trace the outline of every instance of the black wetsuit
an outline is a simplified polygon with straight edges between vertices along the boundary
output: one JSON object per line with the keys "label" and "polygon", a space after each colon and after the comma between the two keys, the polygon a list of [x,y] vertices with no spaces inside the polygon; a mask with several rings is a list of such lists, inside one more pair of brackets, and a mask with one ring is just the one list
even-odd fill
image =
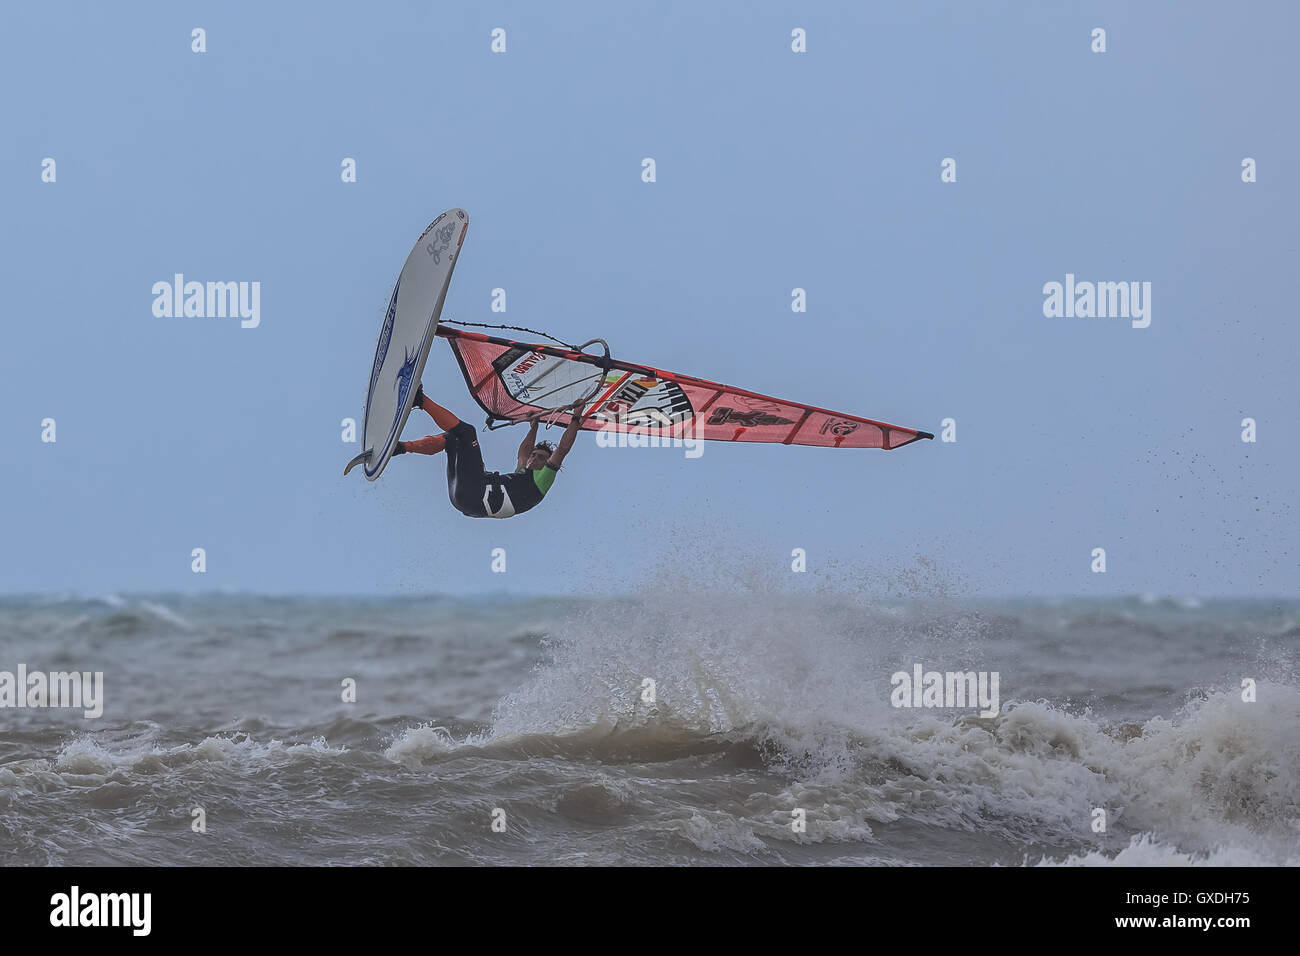
{"label": "black wetsuit", "polygon": [[549,464],[538,472],[523,470],[504,475],[496,472],[486,472],[475,428],[462,422],[446,433],[447,476],[449,496],[454,507],[466,516],[505,518],[528,511],[541,501],[554,478],[556,472]]}

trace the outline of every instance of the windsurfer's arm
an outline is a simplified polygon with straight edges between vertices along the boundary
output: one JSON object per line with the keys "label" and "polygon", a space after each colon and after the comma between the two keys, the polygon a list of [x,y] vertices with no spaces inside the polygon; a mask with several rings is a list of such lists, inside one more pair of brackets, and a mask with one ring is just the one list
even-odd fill
{"label": "windsurfer's arm", "polygon": [[535,418],[531,423],[528,431],[519,448],[517,458],[517,466],[519,470],[523,470],[526,466],[527,461],[533,452],[538,428],[538,422]]}
{"label": "windsurfer's arm", "polygon": [[576,402],[573,407],[571,420],[547,464],[557,470],[561,467],[565,457],[571,449],[575,441],[577,432],[580,430],[584,417],[581,411],[582,402]]}

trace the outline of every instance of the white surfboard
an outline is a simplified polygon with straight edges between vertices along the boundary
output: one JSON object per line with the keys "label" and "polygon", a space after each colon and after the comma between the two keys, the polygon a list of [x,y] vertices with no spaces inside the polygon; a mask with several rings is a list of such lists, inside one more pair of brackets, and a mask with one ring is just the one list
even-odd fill
{"label": "white surfboard", "polygon": [[422,234],[402,268],[381,329],[367,392],[360,454],[345,468],[345,475],[354,465],[363,464],[367,480],[378,479],[391,457],[411,409],[412,398],[418,385],[432,344],[453,271],[468,227],[468,214],[457,207],[441,214]]}

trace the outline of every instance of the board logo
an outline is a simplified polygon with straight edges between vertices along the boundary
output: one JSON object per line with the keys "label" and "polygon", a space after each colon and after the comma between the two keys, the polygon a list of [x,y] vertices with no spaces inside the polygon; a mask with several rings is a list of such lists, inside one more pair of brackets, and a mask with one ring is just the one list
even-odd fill
{"label": "board logo", "polygon": [[442,255],[447,249],[455,230],[455,224],[449,223],[441,228],[434,231],[434,239],[426,244],[426,250],[435,265],[440,264]]}
{"label": "board logo", "polygon": [[370,391],[372,394],[377,381],[389,347],[394,325],[396,305],[400,283],[400,276],[395,286],[386,315],[377,349],[371,378]]}
{"label": "board logo", "polygon": [[414,373],[414,367],[419,357],[419,350],[412,351],[408,348],[405,352],[403,364],[398,370],[394,385],[398,392],[398,409],[405,408],[406,397],[410,394],[410,387]]}

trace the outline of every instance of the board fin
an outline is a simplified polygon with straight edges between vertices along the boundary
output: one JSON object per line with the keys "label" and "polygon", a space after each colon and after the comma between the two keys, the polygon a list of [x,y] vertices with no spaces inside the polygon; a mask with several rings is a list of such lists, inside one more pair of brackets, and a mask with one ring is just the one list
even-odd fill
{"label": "board fin", "polygon": [[370,459],[372,452],[368,450],[353,458],[346,466],[344,472],[345,476],[357,465]]}

